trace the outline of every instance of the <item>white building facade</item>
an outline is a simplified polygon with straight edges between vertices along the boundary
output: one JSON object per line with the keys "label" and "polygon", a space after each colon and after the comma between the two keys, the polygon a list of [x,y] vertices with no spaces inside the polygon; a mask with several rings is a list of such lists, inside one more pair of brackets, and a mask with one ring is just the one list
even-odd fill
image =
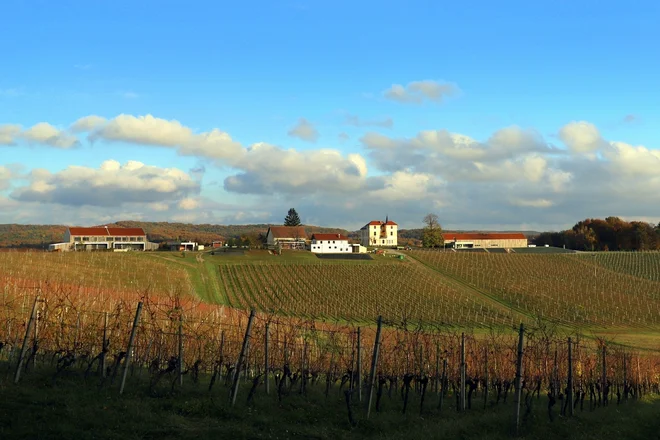
{"label": "white building facade", "polygon": [[340,234],[313,234],[310,246],[311,253],[324,254],[333,254],[352,253],[353,249],[349,242],[347,237]]}
{"label": "white building facade", "polygon": [[398,243],[398,225],[394,222],[388,219],[385,221],[372,221],[360,229],[360,244],[365,247],[369,246],[374,247],[396,247]]}
{"label": "white building facade", "polygon": [[62,243],[53,244],[49,246],[49,250],[54,251],[84,250],[88,251],[95,250],[114,250],[118,251],[131,250],[154,250],[158,248],[158,244],[149,242],[143,229],[141,228],[125,228],[110,226],[102,226],[100,227],[68,227],[64,235],[64,239]]}

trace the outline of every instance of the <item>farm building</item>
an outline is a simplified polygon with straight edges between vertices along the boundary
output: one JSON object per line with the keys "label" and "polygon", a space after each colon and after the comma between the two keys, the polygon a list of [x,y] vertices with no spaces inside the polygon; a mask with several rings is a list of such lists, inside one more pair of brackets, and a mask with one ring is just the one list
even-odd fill
{"label": "farm building", "polygon": [[353,254],[354,253],[367,253],[367,248],[359,244],[351,244]]}
{"label": "farm building", "polygon": [[186,241],[178,241],[174,242],[167,242],[167,246],[170,251],[191,251],[204,250],[204,246],[200,245],[196,242]]}
{"label": "farm building", "polygon": [[147,239],[146,234],[142,228],[126,228],[103,226],[101,227],[71,227],[66,229],[63,242],[49,245],[49,250],[53,251],[100,250],[114,250],[118,251],[127,250],[154,250],[158,248],[158,244],[149,242]]}
{"label": "farm building", "polygon": [[267,232],[266,240],[268,247],[275,247],[280,246],[284,249],[305,249],[307,240],[307,235],[304,228],[301,226],[270,226]]}
{"label": "farm building", "polygon": [[316,233],[312,235],[310,248],[311,252],[315,253],[324,254],[351,253],[353,252],[352,247],[349,243],[349,238],[341,234],[323,233]]}
{"label": "farm building", "polygon": [[445,246],[456,249],[487,248],[502,248],[506,249],[515,248],[524,248],[528,246],[528,241],[525,235],[521,233],[473,233],[443,232]]}
{"label": "farm building", "polygon": [[372,221],[370,222],[360,229],[360,244],[363,246],[397,247],[398,225],[394,222],[387,219],[384,221]]}

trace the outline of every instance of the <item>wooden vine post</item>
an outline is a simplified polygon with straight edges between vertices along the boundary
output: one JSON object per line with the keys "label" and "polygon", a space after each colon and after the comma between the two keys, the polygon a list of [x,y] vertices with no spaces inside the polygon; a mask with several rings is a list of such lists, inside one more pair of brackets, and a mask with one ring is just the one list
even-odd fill
{"label": "wooden vine post", "polygon": [[231,393],[231,405],[234,406],[235,404],[238,391],[240,375],[241,368],[244,362],[253,322],[256,313],[254,309],[252,309],[249,317],[245,334],[240,354],[236,366],[233,378],[233,381]]}
{"label": "wooden vine post", "polygon": [[357,329],[357,383],[358,401],[362,403],[362,373],[361,340],[361,329],[359,326]]}
{"label": "wooden vine post", "polygon": [[572,346],[572,341],[571,337],[568,337],[568,373],[567,392],[567,396],[568,412],[569,416],[574,416],[573,388],[573,369]]}
{"label": "wooden vine post", "polygon": [[20,376],[27,349],[28,342],[30,335],[32,332],[32,328],[35,320],[35,316],[39,299],[39,296],[37,295],[34,302],[28,323],[25,334],[16,369],[14,379],[14,383],[18,383],[20,379]]}
{"label": "wooden vine post", "polygon": [[489,377],[488,354],[488,347],[487,345],[484,349],[484,361],[485,365],[484,378],[484,408],[488,407],[487,406],[488,401],[489,385]]}
{"label": "wooden vine post", "polygon": [[119,393],[123,394],[124,389],[132,354],[135,336],[137,329],[141,312],[142,311],[143,303],[139,302],[137,307],[131,332],[129,339],[125,357],[124,366],[120,388]]}
{"label": "wooden vine post", "polygon": [[377,330],[375,338],[370,371],[369,382],[368,387],[367,414],[367,418],[369,418],[372,404],[373,396],[373,391],[375,387],[377,377],[376,375],[378,359],[379,355],[380,341],[382,325],[382,316],[379,316],[377,323]]}
{"label": "wooden vine post", "polygon": [[522,392],[523,356],[524,328],[524,326],[521,322],[519,332],[518,350],[516,366],[515,387],[515,425],[514,432],[517,437],[519,433],[520,417],[520,408]]}
{"label": "wooden vine post", "polygon": [[269,322],[265,323],[264,346],[264,376],[265,390],[266,394],[269,394],[270,387],[269,382]]}
{"label": "wooden vine post", "polygon": [[466,410],[466,394],[465,390],[466,386],[466,373],[465,350],[465,335],[463,332],[461,335],[461,344],[460,367],[460,392],[459,396],[460,398],[460,402],[458,410],[462,412]]}
{"label": "wooden vine post", "polygon": [[623,381],[624,397],[624,401],[628,400],[628,391],[627,370],[627,355],[624,351],[623,356]]}
{"label": "wooden vine post", "polygon": [[178,382],[179,386],[183,386],[183,373],[184,369],[183,352],[183,316],[182,311],[179,316],[178,331],[178,359],[177,370]]}
{"label": "wooden vine post", "polygon": [[435,377],[434,385],[435,389],[435,392],[438,393],[440,392],[440,376],[439,378],[440,370],[440,348],[439,343],[436,343],[436,356]]}
{"label": "wooden vine post", "polygon": [[101,376],[103,378],[105,378],[107,373],[106,374],[107,365],[106,367],[107,359],[107,354],[109,346],[109,340],[107,335],[108,325],[108,312],[104,312],[104,320],[102,349],[100,362]]}

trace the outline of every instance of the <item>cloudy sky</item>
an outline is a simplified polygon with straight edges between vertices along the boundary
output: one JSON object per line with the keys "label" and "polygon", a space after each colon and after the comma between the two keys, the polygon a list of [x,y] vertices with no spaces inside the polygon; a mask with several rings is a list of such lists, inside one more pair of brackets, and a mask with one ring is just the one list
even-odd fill
{"label": "cloudy sky", "polygon": [[230,224],[281,222],[289,207],[296,207],[305,224],[354,228],[388,215],[404,227],[419,227],[425,213],[436,212],[445,228],[557,230],[584,218],[612,216],[660,222],[660,7],[656,1],[456,2],[420,1],[275,0],[242,2],[88,1],[5,0],[2,6],[2,37],[0,41],[0,223],[56,223],[90,225],[125,219]]}

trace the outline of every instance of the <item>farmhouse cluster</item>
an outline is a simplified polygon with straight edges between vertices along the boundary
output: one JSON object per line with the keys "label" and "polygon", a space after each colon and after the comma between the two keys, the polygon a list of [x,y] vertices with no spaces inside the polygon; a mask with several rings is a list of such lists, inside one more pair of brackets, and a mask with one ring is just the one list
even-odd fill
{"label": "farmhouse cluster", "polygon": [[[318,254],[333,254],[366,253],[369,248],[400,248],[398,237],[398,224],[388,218],[384,221],[375,220],[366,224],[359,230],[357,243],[342,234],[318,233],[307,234],[303,226],[271,226],[268,230],[266,241],[267,245],[272,248],[308,250]],[[482,249],[488,251],[506,251],[517,248],[524,248],[528,246],[528,239],[523,233],[466,233],[449,231],[444,233],[445,247],[457,250]]]}
{"label": "farmhouse cluster", "polygon": [[[374,220],[363,226],[358,232],[355,241],[340,233],[308,233],[303,226],[270,226],[266,234],[265,245],[271,249],[307,250],[317,254],[352,254],[367,253],[369,248],[402,248],[399,244],[398,224],[386,217],[385,221]],[[103,226],[101,227],[70,227],[65,231],[63,242],[49,245],[49,251],[87,251],[102,250],[119,252],[167,249],[173,251],[204,251],[205,246],[196,242],[184,241],[161,243],[150,242],[143,228],[127,228]],[[491,251],[507,251],[511,249],[528,247],[527,237],[521,233],[469,233],[444,231],[444,247],[456,250],[464,250],[477,249]],[[224,246],[222,242],[212,242],[212,249]]]}

